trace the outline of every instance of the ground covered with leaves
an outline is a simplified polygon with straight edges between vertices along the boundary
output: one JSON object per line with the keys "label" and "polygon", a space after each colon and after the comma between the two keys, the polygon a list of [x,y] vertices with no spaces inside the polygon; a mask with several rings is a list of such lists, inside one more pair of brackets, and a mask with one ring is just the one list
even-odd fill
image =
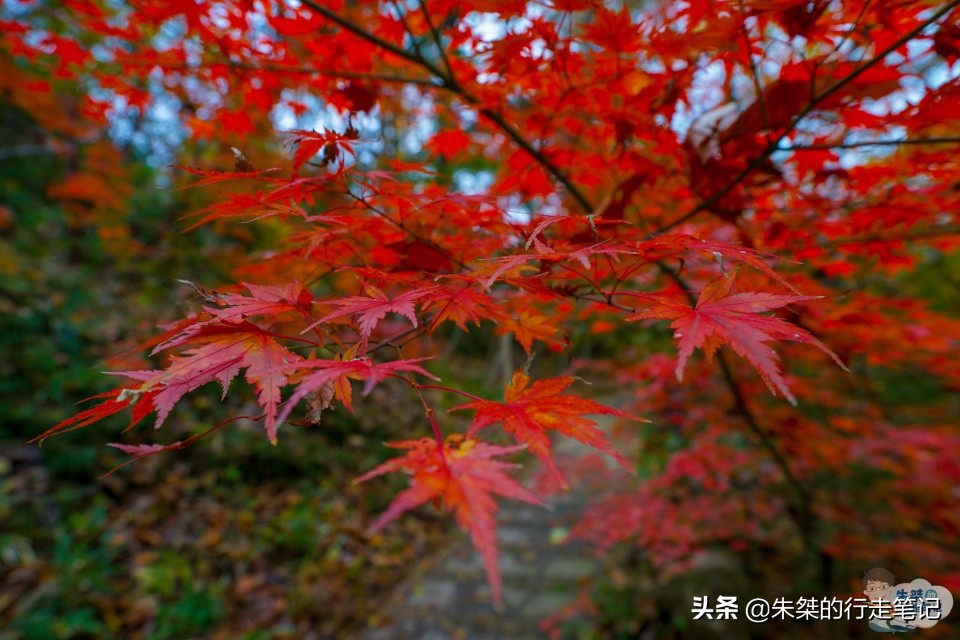
{"label": "ground covered with leaves", "polygon": [[6,439],[0,459],[0,613],[0,638],[246,638],[333,638],[362,627],[379,602],[416,561],[441,545],[447,521],[430,509],[395,523],[388,535],[365,536],[364,529],[385,506],[390,495],[351,485],[359,469],[370,467],[390,452],[378,444],[384,430],[403,430],[405,406],[383,394],[370,398],[376,419],[348,437],[334,425],[321,429],[290,429],[277,447],[267,445],[256,431],[238,430],[174,459],[160,456],[140,461],[99,480],[76,463],[88,454],[97,459],[93,469],[106,470],[120,458],[116,454],[80,452],[76,443],[39,449]]}

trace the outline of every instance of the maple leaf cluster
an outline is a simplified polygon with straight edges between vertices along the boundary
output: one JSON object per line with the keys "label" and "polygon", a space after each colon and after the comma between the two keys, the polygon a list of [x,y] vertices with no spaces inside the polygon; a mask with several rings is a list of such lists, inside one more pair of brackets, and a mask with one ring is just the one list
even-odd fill
{"label": "maple leaf cluster", "polygon": [[[129,380],[38,438],[85,427],[130,408],[133,426],[152,413],[161,427],[186,395],[214,381],[226,390],[240,376],[252,387],[265,433],[273,443],[304,401],[313,424],[334,405],[362,411],[351,390],[355,381],[365,394],[386,378],[399,379],[423,402],[425,438],[390,445],[406,452],[360,478],[396,471],[409,472],[411,485],[371,527],[376,531],[401,513],[433,499],[452,511],[482,554],[495,598],[499,596],[493,495],[538,503],[494,457],[529,450],[561,487],[574,475],[554,459],[552,431],[590,445],[632,471],[632,460],[648,460],[652,470],[641,492],[632,484],[584,520],[580,534],[605,545],[632,539],[668,565],[709,544],[758,545],[792,537],[810,558],[865,538],[873,523],[858,524],[828,482],[862,466],[887,473],[893,453],[878,434],[901,438],[903,424],[917,425],[919,446],[902,471],[935,465],[934,487],[957,470],[931,451],[949,435],[942,416],[950,403],[912,404],[896,417],[873,398],[882,376],[923,375],[952,393],[960,389],[960,330],[954,301],[934,301],[911,276],[957,262],[958,36],[958,3],[701,2],[609,3],[591,0],[534,4],[508,1],[392,3],[215,3],[139,2],[117,13],[86,0],[70,0],[63,8],[83,17],[55,29],[33,14],[4,21],[4,56],[63,86],[100,86],[81,100],[86,128],[107,127],[113,103],[149,111],[156,77],[184,107],[176,118],[196,149],[211,149],[200,166],[174,166],[171,185],[209,198],[183,224],[228,233],[266,228],[274,245],[237,266],[237,283],[209,291],[193,284],[203,307],[145,345],[159,366],[115,373]],[[512,374],[501,402],[435,383],[429,362],[462,335],[489,336],[492,331],[529,359],[538,345],[577,356],[563,375]],[[470,399],[455,409],[475,412],[465,434],[446,434],[432,406],[440,392]],[[623,411],[573,393],[575,375],[616,383]],[[638,456],[618,450],[590,414],[630,420]],[[47,81],[9,86],[13,101],[27,105],[54,90]],[[171,445],[115,445],[135,458],[192,445],[195,436]],[[496,424],[519,444],[500,448],[478,438]],[[954,515],[929,525],[931,539],[959,526]],[[726,493],[758,497],[749,518]],[[158,35],[174,23],[180,35],[161,47]],[[941,513],[957,501],[940,490]],[[654,418],[642,427],[633,412]]]}

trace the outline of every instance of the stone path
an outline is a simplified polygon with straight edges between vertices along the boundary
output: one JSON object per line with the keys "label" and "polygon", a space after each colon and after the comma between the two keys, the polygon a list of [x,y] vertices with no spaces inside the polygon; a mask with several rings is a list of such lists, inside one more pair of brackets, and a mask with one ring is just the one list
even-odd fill
{"label": "stone path", "polygon": [[[358,636],[359,640],[521,640],[547,637],[537,626],[544,618],[558,612],[600,573],[601,565],[582,544],[558,543],[587,502],[587,488],[575,489],[568,493],[551,495],[547,500],[553,511],[511,500],[502,500],[497,516],[504,605],[501,611],[494,609],[481,559],[466,535],[459,532],[449,545],[416,571],[393,595],[383,614]],[[584,451],[579,445],[557,442],[558,453],[568,455]]]}

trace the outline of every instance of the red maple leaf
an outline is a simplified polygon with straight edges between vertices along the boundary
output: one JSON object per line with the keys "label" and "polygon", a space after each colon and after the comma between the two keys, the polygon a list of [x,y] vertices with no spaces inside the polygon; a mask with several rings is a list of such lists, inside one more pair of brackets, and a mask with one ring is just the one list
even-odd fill
{"label": "red maple leaf", "polygon": [[344,158],[344,154],[354,155],[353,143],[354,139],[348,135],[335,132],[319,132],[300,130],[292,130],[290,134],[298,136],[294,141],[297,147],[294,154],[293,165],[294,173],[298,172],[301,167],[322,151],[323,155],[321,163],[325,166],[333,162],[338,162],[342,171]]}
{"label": "red maple leaf", "polygon": [[418,327],[414,301],[431,293],[436,288],[432,286],[426,288],[414,289],[398,295],[391,299],[381,289],[368,284],[363,287],[369,296],[353,296],[328,302],[341,307],[336,311],[328,314],[308,327],[304,332],[324,322],[348,315],[358,314],[361,338],[365,341],[388,312],[393,312],[404,316],[410,320],[414,327]]}
{"label": "red maple leaf", "polygon": [[730,295],[736,275],[735,271],[711,282],[703,290],[695,307],[659,295],[631,294],[652,303],[653,307],[631,316],[626,320],[655,319],[671,319],[679,347],[676,375],[681,381],[686,363],[695,348],[702,347],[709,359],[722,343],[728,344],[755,367],[770,390],[775,394],[779,391],[794,405],[797,401],[790,391],[778,368],[778,355],[767,343],[774,340],[784,340],[812,344],[828,355],[841,367],[847,369],[832,351],[806,330],[778,318],[760,314],[793,303],[817,299],[818,296],[786,295],[750,292]]}
{"label": "red maple leaf", "polygon": [[591,265],[589,258],[594,255],[616,256],[620,254],[635,254],[635,250],[623,247],[609,246],[602,243],[598,243],[567,251],[559,251],[544,244],[537,237],[533,237],[528,241],[527,246],[533,245],[535,253],[519,253],[492,259],[489,261],[497,266],[487,275],[489,267],[484,267],[475,271],[475,275],[486,278],[485,285],[488,289],[505,273],[523,265],[530,261],[535,260],[550,262],[575,261],[588,270]]}
{"label": "red maple leaf", "polygon": [[632,472],[632,466],[609,442],[593,420],[583,417],[592,413],[639,419],[617,410],[588,399],[562,393],[577,379],[572,377],[561,377],[537,381],[531,385],[528,375],[517,371],[506,389],[504,403],[488,400],[479,400],[454,407],[452,410],[468,409],[476,412],[469,431],[470,436],[486,426],[502,422],[505,429],[519,442],[527,445],[563,487],[567,487],[566,481],[554,462],[548,432],[553,430],[593,447],[613,457],[626,469]]}
{"label": "red maple leaf", "polygon": [[430,322],[428,329],[432,331],[445,321],[451,321],[463,330],[467,331],[467,322],[473,322],[478,327],[483,319],[501,320],[506,316],[498,306],[495,298],[484,292],[475,290],[469,283],[460,288],[448,287],[436,287],[423,304],[424,311],[437,310],[436,314]]}
{"label": "red maple leaf", "polygon": [[276,190],[269,192],[258,192],[254,194],[239,193],[226,195],[224,200],[184,216],[183,219],[204,216],[187,227],[187,231],[193,230],[203,225],[218,219],[226,219],[243,217],[247,223],[271,216],[291,216],[306,219],[310,218],[307,212],[299,205],[290,201],[289,193],[282,190]]}
{"label": "red maple leaf", "polygon": [[454,512],[459,525],[468,532],[475,546],[483,558],[494,602],[502,603],[502,581],[499,569],[494,514],[498,508],[492,494],[540,505],[541,501],[504,472],[509,469],[520,466],[492,459],[521,450],[523,446],[494,446],[470,438],[454,435],[449,437],[441,448],[435,439],[429,438],[392,443],[386,446],[408,451],[405,455],[392,459],[358,478],[355,482],[359,483],[387,473],[401,470],[412,474],[410,487],[399,494],[370,527],[370,533],[376,532],[405,512],[431,500],[442,503],[447,509]]}
{"label": "red maple leaf", "polygon": [[170,445],[152,444],[129,445],[120,443],[108,443],[108,446],[115,448],[127,454],[139,457],[143,457],[174,448],[179,448],[182,442],[175,442]]}
{"label": "red maple leaf", "polygon": [[289,311],[307,311],[314,298],[299,281],[293,281],[282,287],[244,283],[251,296],[230,293],[219,296],[214,300],[224,308],[216,308],[204,307],[204,310],[221,320],[239,320],[250,316],[259,315],[274,317]]}
{"label": "red maple leaf", "polygon": [[154,409],[153,398],[157,392],[143,392],[119,388],[83,400],[105,399],[101,403],[60,422],[40,435],[30,440],[31,443],[36,442],[42,443],[47,438],[58,433],[70,431],[83,428],[119,412],[128,407],[133,407],[133,414],[127,429],[132,427]]}
{"label": "red maple leaf", "polygon": [[111,372],[143,382],[134,392],[152,392],[153,407],[157,410],[156,427],[160,427],[176,403],[186,394],[209,382],[219,381],[225,392],[229,384],[245,367],[247,381],[257,389],[258,399],[265,412],[267,436],[275,444],[277,435],[277,411],[281,396],[281,388],[287,384],[286,370],[290,364],[300,361],[300,357],[286,349],[269,334],[249,322],[244,321],[235,323],[225,322],[221,324],[189,328],[156,348],[154,352],[189,343],[193,348],[174,358],[165,370]]}
{"label": "red maple leaf", "polygon": [[328,383],[333,383],[336,390],[339,384],[341,390],[339,393],[341,401],[352,410],[352,406],[348,404],[350,395],[342,390],[343,385],[349,385],[349,379],[365,379],[364,395],[368,394],[377,383],[400,372],[416,373],[434,379],[438,379],[421,367],[418,363],[428,358],[398,360],[382,363],[375,363],[368,358],[359,358],[349,359],[356,351],[355,345],[342,356],[332,360],[309,360],[297,362],[287,368],[298,370],[313,370],[313,372],[305,375],[294,392],[286,402],[278,418],[278,422],[282,422],[288,417],[299,400],[319,390]]}

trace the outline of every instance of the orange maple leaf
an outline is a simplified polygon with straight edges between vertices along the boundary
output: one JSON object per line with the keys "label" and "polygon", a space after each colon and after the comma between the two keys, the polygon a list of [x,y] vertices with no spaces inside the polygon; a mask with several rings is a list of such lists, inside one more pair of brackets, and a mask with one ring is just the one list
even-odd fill
{"label": "orange maple leaf", "polygon": [[828,355],[846,371],[845,366],[829,348],[804,329],[775,317],[760,314],[792,303],[816,299],[818,296],[786,295],[754,292],[731,294],[736,275],[735,271],[711,282],[704,289],[694,307],[662,296],[646,294],[631,294],[653,303],[651,308],[631,316],[626,320],[653,319],[671,319],[679,347],[676,375],[681,381],[686,363],[695,348],[701,347],[710,359],[722,343],[726,343],[755,367],[773,394],[779,391],[795,406],[796,400],[788,388],[778,367],[779,356],[767,343],[773,340],[784,340],[812,344]]}
{"label": "orange maple leaf", "polygon": [[563,393],[577,378],[561,377],[537,381],[531,385],[528,375],[517,371],[505,391],[505,402],[481,400],[459,405],[451,410],[469,409],[476,412],[469,431],[470,435],[487,426],[502,422],[505,428],[518,442],[529,445],[530,449],[542,462],[565,489],[568,485],[554,462],[551,443],[547,432],[553,430],[593,447],[613,457],[627,470],[633,472],[631,465],[622,454],[616,451],[593,420],[582,416],[590,414],[601,414],[641,420],[635,417],[591,400]]}
{"label": "orange maple leaf", "polygon": [[503,319],[503,325],[497,329],[498,334],[512,333],[528,355],[532,353],[532,348],[534,340],[540,340],[549,344],[559,342],[555,337],[560,331],[554,324],[554,319],[541,315],[531,314],[525,311],[520,313],[517,319],[507,317]]}
{"label": "orange maple leaf", "polygon": [[402,470],[412,474],[411,486],[396,497],[386,511],[379,516],[369,529],[372,534],[405,512],[431,500],[441,501],[446,508],[454,512],[460,526],[468,532],[475,546],[483,558],[494,602],[502,603],[502,581],[498,564],[498,552],[496,542],[496,523],[493,515],[498,509],[493,494],[542,506],[543,502],[504,472],[519,465],[491,459],[521,450],[523,446],[500,447],[457,435],[449,436],[441,449],[436,439],[428,438],[392,443],[386,446],[408,451],[405,455],[390,460],[355,480],[359,483],[387,473]]}

